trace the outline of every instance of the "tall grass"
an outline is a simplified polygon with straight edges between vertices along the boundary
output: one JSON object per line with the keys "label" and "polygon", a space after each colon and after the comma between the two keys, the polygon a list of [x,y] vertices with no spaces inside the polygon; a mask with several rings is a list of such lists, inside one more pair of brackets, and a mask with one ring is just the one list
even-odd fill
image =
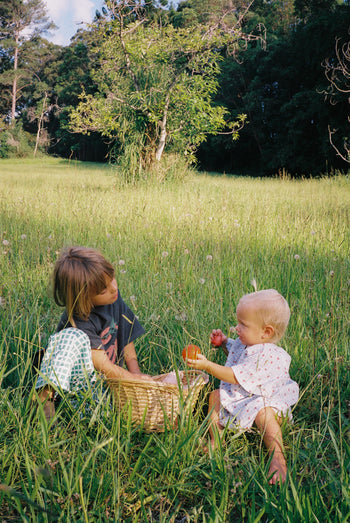
{"label": "tall grass", "polygon": [[[71,163],[52,158],[33,161],[0,161],[0,380],[1,384],[0,413],[2,421],[0,453],[0,516],[9,521],[152,521],[171,522],[346,521],[350,520],[349,377],[349,223],[350,183],[347,177],[300,181],[191,174],[180,183],[141,183],[137,186],[124,186],[111,166]],[[147,333],[136,345],[143,372],[157,374],[182,367],[181,350],[188,342],[195,342],[209,358],[223,364],[225,355],[210,348],[209,333],[214,328],[222,328],[227,334],[235,323],[235,305],[242,294],[253,291],[253,279],[259,289],[275,287],[288,299],[293,314],[282,344],[292,356],[291,375],[300,384],[301,398],[294,410],[294,424],[284,426],[290,475],[283,487],[270,487],[267,481],[268,459],[258,435],[253,432],[239,437],[227,433],[226,445],[208,456],[203,452],[200,440],[207,428],[206,394],[202,396],[192,417],[181,419],[177,429],[160,434],[146,434],[131,424],[129,412],[112,412],[102,404],[88,417],[62,407],[55,425],[48,427],[42,410],[32,408],[31,357],[53,332],[61,312],[51,298],[49,280],[58,251],[67,244],[79,244],[98,248],[115,264],[121,295],[137,314]],[[206,392],[219,384],[212,378]]]}

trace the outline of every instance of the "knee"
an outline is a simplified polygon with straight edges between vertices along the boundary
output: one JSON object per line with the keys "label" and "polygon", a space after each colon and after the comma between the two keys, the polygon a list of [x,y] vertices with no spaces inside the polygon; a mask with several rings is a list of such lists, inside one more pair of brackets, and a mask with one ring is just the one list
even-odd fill
{"label": "knee", "polygon": [[209,396],[209,403],[212,405],[220,403],[220,391],[221,390],[217,389],[213,391],[212,391]]}
{"label": "knee", "polygon": [[271,407],[265,407],[259,411],[255,419],[255,424],[259,430],[264,430],[267,424],[272,423],[270,422],[281,424],[281,421],[278,415],[275,410]]}

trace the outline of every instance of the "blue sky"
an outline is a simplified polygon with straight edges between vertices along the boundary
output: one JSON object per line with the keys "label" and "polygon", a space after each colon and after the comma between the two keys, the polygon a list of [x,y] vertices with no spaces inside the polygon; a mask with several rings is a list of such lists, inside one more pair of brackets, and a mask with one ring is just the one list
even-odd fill
{"label": "blue sky", "polygon": [[[53,22],[58,26],[57,30],[46,36],[48,40],[60,45],[68,45],[72,36],[75,34],[78,29],[91,22],[94,17],[96,9],[100,10],[103,4],[103,0],[44,0],[47,6],[49,15]],[[173,5],[177,5],[180,0],[173,0]]]}

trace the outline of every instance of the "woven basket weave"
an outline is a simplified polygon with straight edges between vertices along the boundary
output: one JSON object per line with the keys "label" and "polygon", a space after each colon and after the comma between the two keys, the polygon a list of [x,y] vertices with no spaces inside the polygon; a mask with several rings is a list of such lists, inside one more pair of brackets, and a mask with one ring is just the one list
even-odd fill
{"label": "woven basket weave", "polygon": [[194,405],[198,398],[200,392],[203,387],[208,381],[208,375],[200,371],[190,370],[178,371],[178,381],[180,388],[177,384],[173,384],[162,382],[171,374],[164,374],[153,377],[153,381],[122,379],[109,379],[108,384],[112,393],[114,401],[120,411],[127,405],[131,405],[132,420],[135,424],[140,425],[147,432],[155,431],[162,432],[165,430],[165,425],[175,426],[177,417],[180,412],[180,403],[182,398],[185,411],[189,412],[193,410]]}

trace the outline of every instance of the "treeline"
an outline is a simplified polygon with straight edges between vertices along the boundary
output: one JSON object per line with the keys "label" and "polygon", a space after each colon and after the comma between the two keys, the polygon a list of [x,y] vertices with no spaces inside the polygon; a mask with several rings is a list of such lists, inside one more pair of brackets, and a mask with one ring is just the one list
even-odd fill
{"label": "treeline", "polygon": [[255,0],[248,4],[240,0],[187,0],[174,7],[165,0],[107,0],[90,27],[78,30],[68,47],[59,47],[43,38],[52,27],[42,0],[0,0],[0,157],[35,155],[40,151],[65,157],[91,161],[115,161],[131,176],[136,177],[161,162],[164,155],[173,153],[208,170],[266,175],[279,173],[296,176],[315,175],[348,169],[350,140],[349,132],[350,56],[350,4],[333,0]]}

